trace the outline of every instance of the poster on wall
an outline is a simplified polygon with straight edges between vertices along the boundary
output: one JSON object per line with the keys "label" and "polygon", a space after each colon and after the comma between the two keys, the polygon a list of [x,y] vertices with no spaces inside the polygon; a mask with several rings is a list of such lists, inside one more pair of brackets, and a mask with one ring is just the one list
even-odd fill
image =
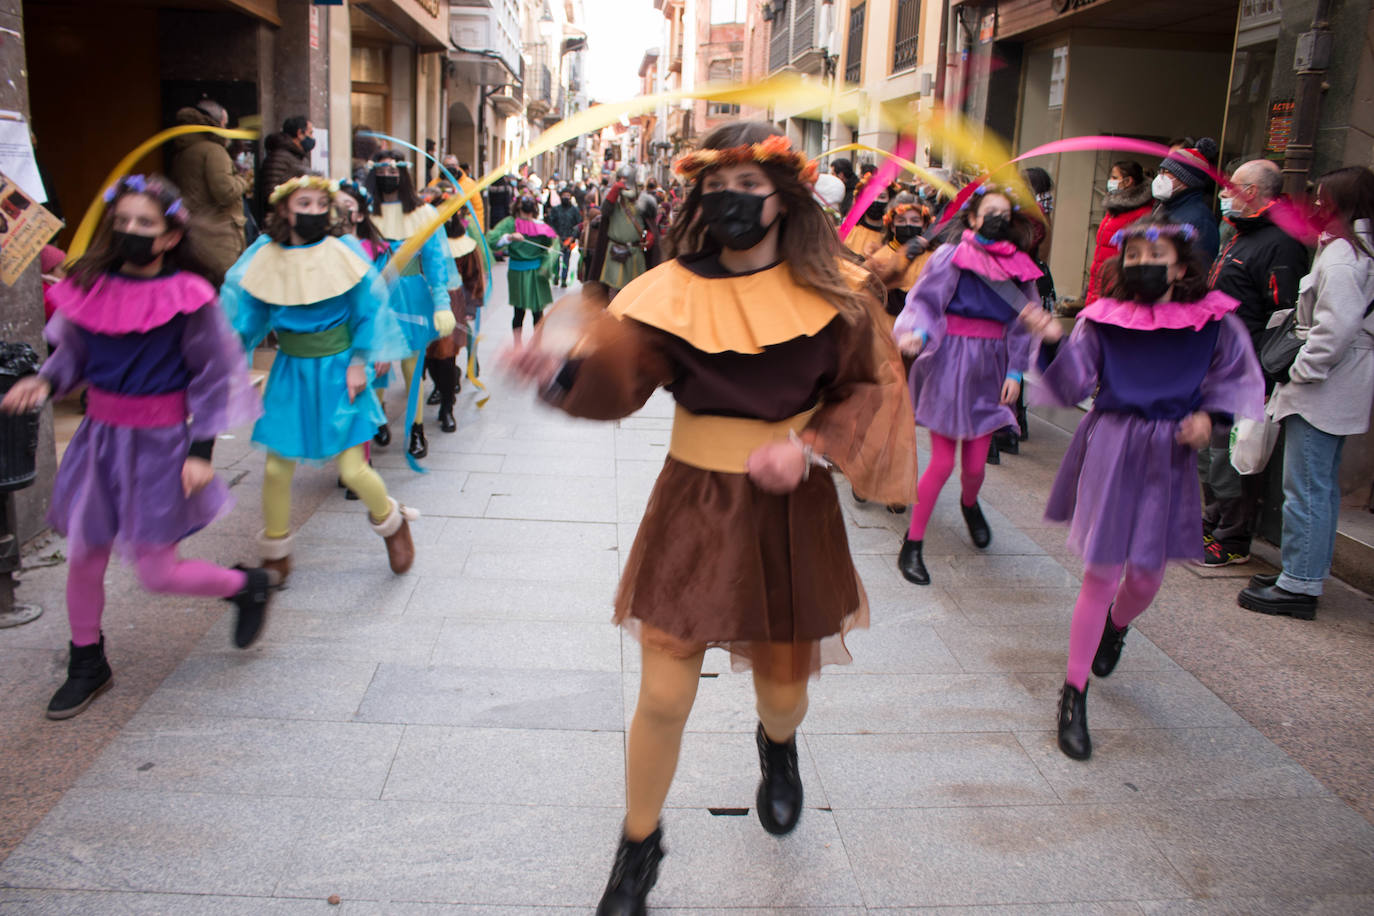
{"label": "poster on wall", "polygon": [[1266,153],[1285,153],[1291,139],[1294,119],[1295,100],[1283,100],[1271,101],[1269,109],[1268,127],[1265,148]]}
{"label": "poster on wall", "polygon": [[313,136],[315,140],[315,145],[311,152],[311,170],[324,175],[332,174],[329,164],[329,156],[330,150],[328,129],[316,126],[313,131]]}
{"label": "poster on wall", "polygon": [[48,197],[40,176],[31,140],[30,127],[18,112],[0,111],[0,171],[12,177],[11,182],[18,185],[30,197],[39,202],[46,202]]}
{"label": "poster on wall", "polygon": [[62,226],[61,222],[4,173],[0,171],[0,281],[12,286]]}

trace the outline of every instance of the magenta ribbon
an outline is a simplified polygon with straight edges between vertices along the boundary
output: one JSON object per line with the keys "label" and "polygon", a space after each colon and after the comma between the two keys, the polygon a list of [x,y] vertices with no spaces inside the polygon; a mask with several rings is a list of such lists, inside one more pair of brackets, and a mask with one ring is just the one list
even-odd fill
{"label": "magenta ribbon", "polygon": [[[898,159],[889,157],[873,175],[869,182],[860,192],[839,230],[839,239],[845,240],[859,220],[881,191],[895,179],[902,167]],[[893,152],[898,157],[910,160],[915,152],[915,139],[909,135],[901,135]]]}

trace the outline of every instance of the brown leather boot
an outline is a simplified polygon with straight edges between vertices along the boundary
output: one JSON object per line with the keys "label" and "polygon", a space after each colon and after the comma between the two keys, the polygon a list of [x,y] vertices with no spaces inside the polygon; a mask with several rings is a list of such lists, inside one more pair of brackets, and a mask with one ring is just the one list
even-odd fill
{"label": "brown leather boot", "polygon": [[279,538],[269,538],[263,530],[258,534],[258,543],[261,559],[260,567],[276,574],[277,578],[276,585],[280,585],[286,581],[291,569],[291,553],[293,545],[293,538],[289,535]]}
{"label": "brown leather boot", "polygon": [[418,510],[402,506],[393,498],[388,497],[391,507],[389,515],[382,522],[369,521],[373,530],[385,540],[391,570],[398,575],[407,572],[413,564],[415,552],[408,522],[419,518]]}

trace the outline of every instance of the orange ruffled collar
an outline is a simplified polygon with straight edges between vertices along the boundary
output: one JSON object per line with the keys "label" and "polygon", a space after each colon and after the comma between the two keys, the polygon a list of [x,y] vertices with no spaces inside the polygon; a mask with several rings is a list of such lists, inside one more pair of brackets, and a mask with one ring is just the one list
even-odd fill
{"label": "orange ruffled collar", "polygon": [[766,347],[802,337],[815,336],[839,314],[837,308],[815,291],[799,285],[785,263],[755,273],[717,278],[702,277],[674,260],[650,270],[627,285],[610,304],[609,311],[617,317],[627,317],[670,334],[707,353],[734,352],[757,355]]}

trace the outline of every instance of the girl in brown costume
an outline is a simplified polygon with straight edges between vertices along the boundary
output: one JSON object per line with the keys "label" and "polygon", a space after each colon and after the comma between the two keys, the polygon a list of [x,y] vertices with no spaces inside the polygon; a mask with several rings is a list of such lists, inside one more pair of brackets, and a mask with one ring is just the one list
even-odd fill
{"label": "girl in brown costume", "polygon": [[743,122],[716,129],[676,169],[692,185],[667,241],[677,256],[627,285],[603,313],[596,313],[570,353],[541,351],[539,338],[509,358],[515,372],[542,385],[544,398],[574,416],[613,420],[637,411],[658,387],[667,387],[678,403],[668,457],[648,505],[617,593],[615,619],[640,639],[643,659],[639,699],[628,737],[627,819],[599,914],[642,914],[662,856],[659,817],[672,780],[707,647],[726,648],[738,668],[752,667],[760,722],[755,733],[763,776],[757,795],[759,820],[774,835],[792,831],[803,811],[795,733],[807,710],[807,681],[823,664],[850,661],[842,636],[868,620],[867,600],[851,560],[832,476],[812,467],[832,460],[862,495],[888,503],[911,502],[915,467],[914,429],[896,350],[881,327],[882,291],[866,270],[853,264],[810,190],[815,168],[768,124]]}

